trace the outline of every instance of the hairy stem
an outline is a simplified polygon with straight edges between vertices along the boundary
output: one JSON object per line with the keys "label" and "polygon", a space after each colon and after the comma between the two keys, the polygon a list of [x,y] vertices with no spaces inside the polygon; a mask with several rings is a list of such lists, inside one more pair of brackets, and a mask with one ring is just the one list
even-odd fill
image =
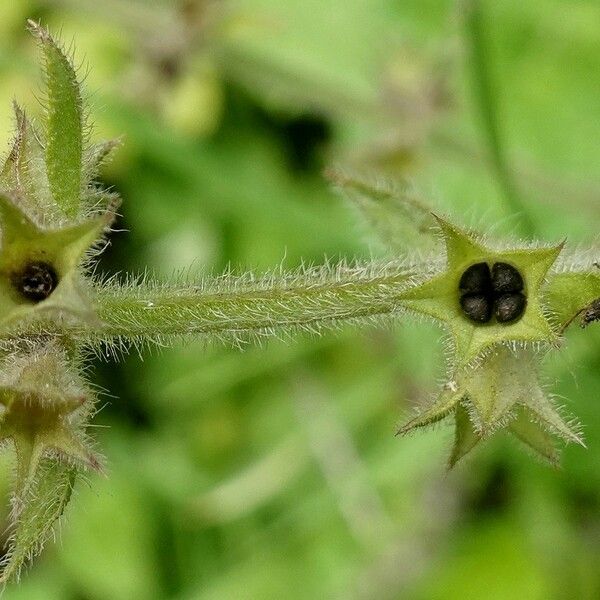
{"label": "hairy stem", "polygon": [[216,336],[252,334],[262,335],[288,329],[315,330],[325,324],[345,320],[365,318],[392,313],[397,309],[396,294],[405,287],[413,274],[410,270],[399,267],[386,267],[375,273],[372,268],[339,270],[329,274],[319,270],[307,275],[281,276],[256,280],[244,279],[225,282],[220,290],[220,279],[210,284],[189,287],[173,285],[155,286],[142,284],[121,286],[110,285],[98,291],[97,302],[99,324],[77,325],[70,333],[78,337],[100,340],[123,339],[158,339],[191,334],[212,334]]}

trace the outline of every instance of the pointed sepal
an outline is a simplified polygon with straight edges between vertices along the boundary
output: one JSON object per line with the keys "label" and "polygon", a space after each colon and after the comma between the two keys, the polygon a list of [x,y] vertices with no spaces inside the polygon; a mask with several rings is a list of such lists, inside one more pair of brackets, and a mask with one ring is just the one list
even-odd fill
{"label": "pointed sepal", "polygon": [[576,443],[584,445],[579,429],[572,419],[566,421],[540,385],[538,370],[539,355],[530,349],[515,350],[505,346],[500,346],[489,353],[475,366],[467,366],[457,370],[452,380],[445,385],[437,400],[400,428],[398,433],[405,434],[415,429],[431,425],[452,414],[455,421],[455,442],[449,462],[451,467],[480,441],[488,438],[498,431],[506,428],[546,460],[555,463],[558,459],[558,453],[554,447],[554,438],[558,437],[567,443]]}
{"label": "pointed sepal", "polygon": [[36,130],[34,123],[30,121],[24,111],[15,102],[14,106],[16,126],[16,132],[13,146],[0,175],[0,187],[9,192],[18,199],[25,213],[42,223],[50,223],[59,221],[62,215],[52,196],[46,171],[45,158],[45,152],[40,132]]}
{"label": "pointed sepal", "polygon": [[510,422],[509,429],[513,435],[527,446],[539,457],[554,467],[558,466],[560,459],[560,454],[556,446],[553,436],[536,420],[533,417],[525,407],[520,406],[515,413],[515,418]]}
{"label": "pointed sepal", "polygon": [[566,443],[574,443],[585,447],[585,443],[578,423],[572,416],[566,420],[550,398],[538,387],[538,391],[525,403],[523,403],[527,410],[531,419],[535,420],[540,426],[553,435],[560,438]]}
{"label": "pointed sepal", "polygon": [[404,435],[411,432],[416,429],[427,427],[439,422],[455,411],[460,400],[461,396],[454,387],[451,385],[445,387],[442,392],[435,401],[422,409],[412,418],[398,429],[396,435]]}
{"label": "pointed sepal", "polygon": [[451,469],[481,441],[482,437],[475,429],[467,408],[462,402],[457,407],[455,413],[455,435],[453,447],[448,462],[448,468]]}

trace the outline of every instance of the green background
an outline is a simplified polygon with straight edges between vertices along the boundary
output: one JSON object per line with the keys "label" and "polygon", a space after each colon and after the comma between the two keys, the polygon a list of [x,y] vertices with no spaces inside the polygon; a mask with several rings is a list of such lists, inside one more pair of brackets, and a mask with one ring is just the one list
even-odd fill
{"label": "green background", "polygon": [[[59,535],[6,599],[108,600],[282,598],[532,599],[600,597],[600,326],[569,332],[566,346],[546,364],[548,386],[583,423],[588,449],[568,447],[559,472],[529,457],[515,441],[499,435],[448,474],[444,468],[453,433],[448,426],[399,440],[392,433],[403,417],[434,393],[444,374],[441,332],[429,324],[398,323],[395,329],[346,327],[315,340],[305,336],[237,351],[198,343],[94,365],[94,380],[103,390],[94,432],[109,464],[107,477],[92,475],[79,485]],[[410,178],[432,205],[459,216],[463,223],[496,233],[516,233],[520,219],[507,210],[504,187],[493,166],[489,122],[480,102],[465,1],[415,0],[62,1],[0,0],[0,142],[8,149],[13,96],[35,114],[40,79],[35,44],[25,31],[26,17],[40,19],[75,45],[90,102],[95,138],[124,134],[125,143],[102,177],[123,196],[122,217],[100,264],[105,273],[152,271],[162,278],[193,263],[193,270],[214,273],[323,262],[324,257],[366,257],[383,251],[321,177],[325,166],[341,162]],[[541,238],[579,244],[597,236],[600,211],[600,5],[594,0],[506,0],[483,2],[480,41],[486,46],[485,69],[506,165]],[[9,457],[3,455],[1,484],[5,498],[2,519],[8,514]]]}

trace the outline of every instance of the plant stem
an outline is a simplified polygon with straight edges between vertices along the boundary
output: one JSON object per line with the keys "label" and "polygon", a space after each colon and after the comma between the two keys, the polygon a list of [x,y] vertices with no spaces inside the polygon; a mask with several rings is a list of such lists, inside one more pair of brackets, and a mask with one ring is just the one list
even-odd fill
{"label": "plant stem", "polygon": [[470,52],[473,89],[475,99],[480,115],[491,157],[492,163],[508,209],[512,213],[516,213],[520,215],[519,223],[522,234],[531,238],[535,236],[535,225],[520,194],[507,159],[499,124],[500,120],[497,99],[499,94],[491,72],[489,44],[482,6],[482,0],[465,0],[465,14],[466,36]]}
{"label": "plant stem", "polygon": [[395,299],[398,292],[405,287],[414,273],[402,267],[386,268],[378,273],[359,269],[338,270],[326,275],[320,270],[308,275],[277,277],[272,279],[240,280],[236,283],[221,283],[227,289],[219,289],[219,280],[208,287],[203,285],[188,287],[175,285],[162,287],[142,285],[123,286],[110,285],[98,290],[97,303],[99,321],[97,325],[91,324],[66,326],[65,334],[97,341],[150,339],[156,341],[175,336],[194,334],[208,334],[216,337],[231,336],[236,340],[245,335],[264,336],[287,330],[317,331],[322,326],[344,320],[363,319],[393,313],[398,307]]}

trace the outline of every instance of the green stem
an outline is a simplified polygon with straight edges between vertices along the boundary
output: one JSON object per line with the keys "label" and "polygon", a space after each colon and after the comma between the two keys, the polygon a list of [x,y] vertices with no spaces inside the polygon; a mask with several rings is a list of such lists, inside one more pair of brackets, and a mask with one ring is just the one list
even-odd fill
{"label": "green stem", "polygon": [[510,212],[520,214],[519,222],[522,234],[529,237],[534,237],[536,228],[532,219],[520,194],[507,159],[499,124],[500,120],[497,99],[499,94],[491,73],[489,43],[482,6],[482,0],[467,0],[465,12],[466,22],[466,35],[469,46],[473,81],[473,90],[487,140],[493,166],[507,206]]}
{"label": "green stem", "polygon": [[66,326],[65,334],[94,341],[127,340],[159,340],[175,336],[198,334],[221,336],[268,335],[287,330],[317,331],[321,326],[345,320],[362,319],[393,313],[397,309],[396,294],[407,285],[413,273],[399,267],[376,274],[360,272],[351,269],[330,275],[328,281],[319,275],[269,281],[241,282],[226,289],[196,287],[108,286],[97,291],[98,324]]}

